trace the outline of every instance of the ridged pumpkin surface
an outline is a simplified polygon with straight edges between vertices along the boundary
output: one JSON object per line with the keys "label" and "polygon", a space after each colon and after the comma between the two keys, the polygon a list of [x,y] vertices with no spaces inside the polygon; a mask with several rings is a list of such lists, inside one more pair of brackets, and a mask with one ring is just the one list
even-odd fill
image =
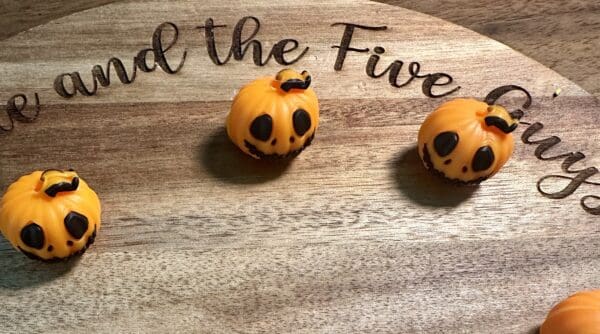
{"label": "ridged pumpkin surface", "polygon": [[75,172],[50,170],[45,172],[39,171],[23,176],[9,186],[0,203],[0,230],[13,246],[30,257],[45,260],[52,260],[65,258],[82,251],[94,241],[95,235],[100,227],[100,201],[95,192]]}
{"label": "ridged pumpkin surface", "polygon": [[[235,98],[226,122],[227,133],[231,140],[244,152],[256,158],[283,157],[300,151],[311,142],[319,123],[319,106],[316,94],[310,86],[310,78],[305,71],[301,74],[291,70],[283,70],[274,77],[266,77],[255,80],[242,88]],[[282,87],[286,82],[297,83],[296,87],[292,84],[290,89],[286,91]]]}
{"label": "ridged pumpkin surface", "polygon": [[514,140],[511,132],[518,124],[502,106],[490,106],[484,102],[473,99],[455,99],[443,104],[428,116],[420,128],[418,136],[418,151],[423,162],[428,169],[432,169],[449,179],[465,183],[477,183],[490,177],[500,170],[513,153],[514,145]]}
{"label": "ridged pumpkin surface", "polygon": [[552,308],[545,320],[540,329],[540,334],[596,334],[600,333],[600,290],[580,292],[567,298]]}

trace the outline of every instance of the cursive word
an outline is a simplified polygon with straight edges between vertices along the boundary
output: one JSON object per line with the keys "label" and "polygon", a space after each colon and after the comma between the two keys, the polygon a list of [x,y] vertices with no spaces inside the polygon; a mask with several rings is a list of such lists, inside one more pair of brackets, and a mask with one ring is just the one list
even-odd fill
{"label": "cursive word", "polygon": [[[379,78],[387,74],[390,85],[397,88],[403,87],[409,84],[415,79],[424,79],[422,83],[422,91],[425,96],[432,98],[437,98],[449,95],[458,91],[460,88],[460,85],[448,91],[437,94],[433,93],[432,89],[437,86],[446,86],[452,84],[453,79],[450,75],[443,73],[420,74],[421,65],[417,62],[409,62],[407,71],[409,75],[404,82],[397,82],[404,62],[400,60],[396,60],[386,67],[383,71],[376,73],[378,64],[380,60],[380,55],[385,54],[385,49],[380,46],[375,46],[373,50],[375,54],[371,55],[367,61],[366,70],[367,75],[372,78]],[[369,26],[340,22],[332,24],[332,27],[337,26],[344,26],[345,28],[340,44],[331,47],[339,49],[334,67],[335,71],[341,71],[348,52],[352,52],[365,53],[369,52],[370,48],[356,48],[351,46],[351,43],[355,28],[373,31],[380,31],[387,30],[387,26]]]}
{"label": "cursive word", "polygon": [[[184,51],[178,66],[174,69],[170,66],[165,54],[175,45],[178,39],[179,32],[176,25],[169,22],[165,22],[158,26],[154,32],[152,39],[152,48],[148,48],[140,50],[133,60],[133,67],[131,73],[128,74],[122,61],[118,58],[114,57],[109,59],[106,68],[106,73],[101,65],[94,65],[91,71],[92,77],[92,83],[91,88],[85,85],[79,72],[65,73],[58,75],[54,81],[54,88],[57,94],[65,98],[70,98],[79,93],[85,96],[91,96],[96,94],[98,87],[98,82],[102,87],[106,87],[111,84],[110,71],[112,66],[121,83],[125,84],[129,84],[135,81],[138,69],[146,73],[155,71],[159,67],[165,72],[169,74],[174,74],[180,71],[184,64],[187,54],[187,50]],[[163,31],[167,28],[173,29],[174,33],[171,39],[163,44]],[[148,66],[148,54],[153,53],[153,61]],[[69,89],[65,84],[65,82],[70,82]]]}
{"label": "cursive word", "polygon": [[[304,48],[295,58],[290,59],[286,59],[286,54],[295,51],[299,46],[299,41],[292,39],[284,39],[274,44],[271,50],[265,59],[263,59],[263,47],[261,42],[255,38],[260,29],[260,21],[255,17],[251,16],[247,16],[238,21],[233,30],[231,46],[227,55],[223,60],[220,59],[217,50],[214,32],[216,28],[223,28],[227,25],[215,25],[212,18],[207,19],[204,26],[198,26],[197,29],[204,30],[205,34],[206,46],[208,54],[213,63],[217,65],[225,65],[232,57],[237,61],[243,60],[250,47],[252,47],[253,63],[258,66],[264,66],[273,58],[281,65],[290,65],[295,63],[305,56],[309,49],[308,47]],[[248,38],[242,40],[242,35],[245,27],[248,21],[254,22],[254,27]]]}
{"label": "cursive word", "polygon": [[[562,160],[561,169],[565,174],[574,174],[574,176],[556,175],[546,175],[539,179],[537,183],[537,189],[543,196],[553,199],[560,199],[565,198],[573,194],[580,186],[584,184],[600,186],[600,183],[589,181],[589,178],[600,173],[597,167],[589,167],[575,170],[571,167],[576,163],[586,158],[585,154],[578,151],[565,153],[553,156],[545,156],[544,154],[562,141],[560,137],[556,136],[551,136],[544,139],[533,140],[532,137],[544,128],[543,124],[539,122],[534,122],[524,131],[521,137],[523,143],[530,145],[538,145],[533,153],[538,160],[547,161]],[[511,91],[519,91],[525,93],[527,98],[521,108],[526,109],[530,107],[532,103],[532,98],[529,92],[521,87],[513,85],[506,85],[498,88],[489,93],[485,99],[486,103],[493,104],[503,95]],[[580,203],[583,209],[587,212],[594,215],[600,215],[600,204],[594,207],[587,204],[591,200],[600,200],[599,196],[591,195],[587,195],[581,198]],[[551,180],[568,180],[570,181],[563,189],[553,192],[544,191],[542,184]],[[523,115],[523,111],[520,109],[510,113],[518,118]]]}
{"label": "cursive word", "polygon": [[[544,125],[539,122],[535,122],[528,127],[522,134],[522,139],[523,143],[528,144],[538,145],[534,153],[539,160],[550,161],[564,159],[561,165],[561,169],[564,173],[571,174],[575,174],[573,177],[560,175],[547,175],[538,180],[537,187],[538,191],[546,197],[554,199],[561,199],[569,196],[575,192],[582,184],[586,184],[600,186],[600,184],[587,180],[600,172],[597,167],[589,167],[581,169],[573,170],[572,166],[577,162],[585,159],[586,155],[578,151],[561,154],[554,156],[544,156],[544,153],[562,141],[560,137],[555,136],[551,136],[544,139],[532,140],[531,137],[538,132],[543,129]],[[564,179],[571,181],[562,189],[555,192],[550,192],[544,191],[542,185],[545,181]],[[582,207],[589,213],[596,215],[600,215],[600,205],[594,207],[588,206],[586,201],[593,199],[600,199],[600,197],[591,195],[587,195],[582,198],[580,202]]]}

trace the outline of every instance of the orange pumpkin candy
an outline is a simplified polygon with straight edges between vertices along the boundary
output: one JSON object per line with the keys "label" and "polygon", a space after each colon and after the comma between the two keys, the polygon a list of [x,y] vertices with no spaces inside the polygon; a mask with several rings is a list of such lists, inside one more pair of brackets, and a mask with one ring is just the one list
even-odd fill
{"label": "orange pumpkin candy", "polygon": [[242,151],[257,159],[282,158],[296,155],[312,142],[319,122],[319,106],[317,97],[311,86],[311,77],[306,71],[299,73],[289,69],[284,69],[274,77],[259,78],[243,87],[234,99],[226,124],[228,136]]}
{"label": "orange pumpkin candy", "polygon": [[100,201],[95,192],[73,171],[48,170],[43,172],[39,171],[23,176],[11,184],[0,202],[0,230],[12,245],[30,258],[51,261],[64,259],[76,254],[83,253],[94,241],[96,234],[100,227]]}
{"label": "orange pumpkin candy", "polygon": [[540,329],[540,334],[593,334],[600,333],[600,290],[595,290],[576,293],[554,306],[547,316]]}
{"label": "orange pumpkin candy", "polygon": [[512,154],[514,146],[514,140],[511,132],[518,126],[518,120],[502,107],[497,105],[490,105],[474,99],[467,99],[459,98],[445,103],[428,116],[420,128],[418,136],[418,151],[425,167],[450,180],[463,184],[476,184],[490,177],[500,170]]}

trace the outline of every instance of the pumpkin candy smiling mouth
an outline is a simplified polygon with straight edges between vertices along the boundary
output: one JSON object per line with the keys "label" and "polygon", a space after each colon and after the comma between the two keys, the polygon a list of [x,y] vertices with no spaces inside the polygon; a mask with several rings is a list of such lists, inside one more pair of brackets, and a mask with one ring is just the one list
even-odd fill
{"label": "pumpkin candy smiling mouth", "polygon": [[298,154],[312,142],[319,122],[319,106],[315,92],[310,87],[312,79],[309,73],[305,71],[299,73],[290,69],[283,69],[274,77],[260,78],[243,87],[234,99],[226,124],[228,136],[241,150],[257,159],[267,159],[292,157]]}

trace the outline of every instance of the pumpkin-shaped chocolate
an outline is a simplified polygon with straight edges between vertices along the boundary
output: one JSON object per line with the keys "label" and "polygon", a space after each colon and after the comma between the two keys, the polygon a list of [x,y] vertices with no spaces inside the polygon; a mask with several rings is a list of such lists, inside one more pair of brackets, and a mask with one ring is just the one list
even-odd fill
{"label": "pumpkin-shaped chocolate", "polygon": [[260,78],[243,87],[234,99],[226,124],[228,136],[241,150],[257,159],[276,158],[295,156],[311,143],[319,122],[319,106],[317,97],[311,86],[311,77],[306,71],[299,73],[289,69],[281,70],[275,77]]}
{"label": "pumpkin-shaped chocolate", "polygon": [[461,99],[452,100],[443,104],[436,110],[428,116],[420,128],[418,136],[418,151],[425,167],[450,180],[463,184],[477,184],[495,174],[506,162],[512,154],[514,146],[514,140],[511,132],[518,126],[518,120],[502,107],[497,105],[490,105],[474,99]]}
{"label": "pumpkin-shaped chocolate", "polygon": [[94,240],[97,232],[100,227],[100,204],[99,199],[95,192],[73,171],[46,170],[45,172],[37,171],[21,177],[8,188],[0,203],[0,230],[13,246],[31,258],[50,261],[64,259],[76,254],[83,253]]}
{"label": "pumpkin-shaped chocolate", "polygon": [[577,293],[562,301],[551,309],[540,329],[540,334],[593,334],[600,333],[600,290],[596,290]]}

